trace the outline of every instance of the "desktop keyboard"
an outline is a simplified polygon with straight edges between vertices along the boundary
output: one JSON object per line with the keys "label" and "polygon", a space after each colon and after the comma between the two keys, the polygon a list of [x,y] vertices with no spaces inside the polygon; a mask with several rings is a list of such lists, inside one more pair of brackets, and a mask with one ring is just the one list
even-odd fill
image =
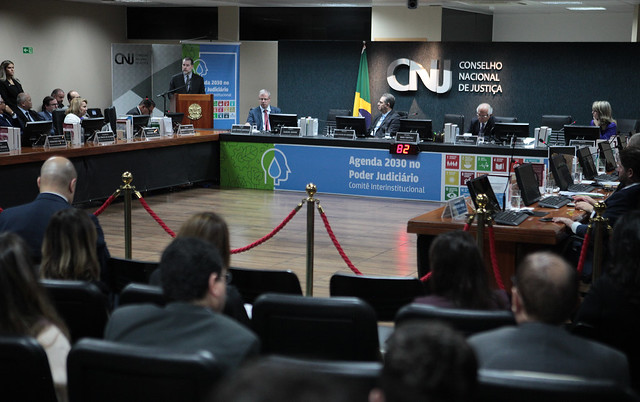
{"label": "desktop keyboard", "polygon": [[560,208],[568,204],[572,200],[568,198],[561,196],[552,196],[545,198],[538,201],[538,206],[545,208]]}
{"label": "desktop keyboard", "polygon": [[594,178],[594,180],[601,181],[618,181],[618,176],[617,174],[613,175],[605,174],[600,174]]}
{"label": "desktop keyboard", "polygon": [[528,214],[511,210],[507,210],[505,211],[498,211],[493,218],[495,223],[497,224],[513,226],[517,226],[526,220],[529,216]]}
{"label": "desktop keyboard", "polygon": [[579,183],[581,184],[572,184],[568,186],[567,190],[571,192],[591,192],[595,190],[595,187],[591,185],[587,184]]}

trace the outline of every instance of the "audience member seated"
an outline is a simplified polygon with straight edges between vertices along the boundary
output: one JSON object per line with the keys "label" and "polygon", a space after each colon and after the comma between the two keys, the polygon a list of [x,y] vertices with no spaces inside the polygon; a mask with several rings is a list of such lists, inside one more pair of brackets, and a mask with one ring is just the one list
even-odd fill
{"label": "audience member seated", "polygon": [[379,381],[379,387],[371,391],[368,402],[399,402],[432,401],[464,402],[472,400],[477,380],[477,363],[473,351],[462,335],[442,323],[437,322],[423,323],[414,322],[401,325],[390,337],[384,364]]}
{"label": "audience member seated", "polygon": [[506,327],[472,336],[468,340],[476,352],[480,368],[503,370],[516,370],[577,376],[589,379],[611,380],[625,387],[629,385],[629,369],[626,357],[622,353],[607,346],[572,335],[562,327],[576,307],[578,292],[578,283],[575,270],[560,257],[550,252],[538,252],[526,256],[517,268],[514,285],[512,289],[512,310],[518,325],[514,327]]}
{"label": "audience member seated", "polygon": [[7,104],[13,111],[17,111],[17,96],[24,91],[20,81],[15,76],[15,67],[13,62],[9,60],[4,60],[0,65],[0,94]]}
{"label": "audience member seated", "polygon": [[127,115],[150,115],[152,114],[155,107],[155,103],[154,101],[147,98],[141,101],[138,106],[135,107],[131,109],[127,112]]}
{"label": "audience member seated", "polygon": [[164,307],[150,304],[126,306],[115,310],[108,322],[104,339],[126,343],[150,346],[164,347],[176,351],[186,351],[209,350],[227,370],[233,370],[246,360],[258,354],[260,345],[259,340],[251,331],[235,321],[220,314],[225,304],[227,271],[219,252],[204,240],[188,237],[177,237],[164,251],[158,268],[164,293],[172,301]]}
{"label": "audience member seated", "polygon": [[640,211],[634,211],[622,216],[614,228],[611,244],[612,259],[607,270],[599,279],[594,282],[581,305],[573,322],[590,325],[594,339],[601,341],[626,353],[630,363],[632,382],[635,389],[640,389],[640,346],[637,341],[640,337],[640,271],[637,266],[640,257]]}
{"label": "audience member seated", "polygon": [[42,120],[47,121],[53,121],[53,112],[57,107],[57,102],[54,98],[50,96],[43,97],[42,106],[42,111],[38,113]]}
{"label": "audience member seated", "polygon": [[27,122],[41,121],[42,119],[38,113],[32,109],[33,106],[31,96],[27,93],[20,93],[17,97],[17,110],[15,111],[20,127],[24,128]]}
{"label": "audience member seated", "polygon": [[56,108],[59,109],[65,108],[63,103],[65,96],[65,91],[60,88],[56,88],[51,92],[51,96],[55,99],[57,104]]}
{"label": "audience member seated", "polygon": [[432,275],[427,283],[431,290],[431,295],[417,298],[414,302],[432,305],[437,307],[486,310],[509,309],[509,302],[507,294],[502,290],[491,291],[488,283],[484,263],[474,239],[469,233],[462,231],[453,231],[438,235],[433,241],[429,250],[429,262]]}
{"label": "audience member seated", "polygon": [[[193,215],[183,223],[178,232],[177,237],[192,237],[199,238],[208,242],[216,248],[220,254],[226,271],[230,266],[230,259],[231,257],[228,226],[222,217],[213,212],[201,212]],[[235,319],[250,328],[250,321],[244,306],[242,297],[236,287],[231,285],[227,285],[226,302],[223,311],[224,314]],[[160,274],[160,270],[156,269],[152,274],[150,278],[150,283],[157,286],[161,286]]]}
{"label": "audience member seated", "polygon": [[66,111],[66,115],[64,120],[64,124],[80,123],[82,118],[84,117],[87,111],[87,100],[79,97],[72,99],[69,107]]}
{"label": "audience member seated", "polygon": [[106,284],[100,281],[100,267],[96,253],[97,234],[95,226],[86,212],[75,208],[61,209],[52,216],[45,232],[42,247],[42,259],[40,267],[40,277],[46,279],[63,279],[93,282],[108,296],[108,288]]}
{"label": "audience member seated", "polygon": [[[59,210],[72,208],[71,204],[75,193],[77,178],[77,173],[73,164],[67,158],[54,156],[48,159],[42,166],[37,182],[40,193],[36,199],[30,203],[6,209],[0,215],[0,233],[6,231],[13,232],[21,236],[26,242],[35,262],[39,263],[41,259],[41,249],[46,228],[52,215]],[[96,217],[89,215],[96,228],[98,239],[96,243],[98,259],[101,267],[101,274],[103,278],[108,278],[106,271],[106,266],[109,254],[102,229]]]}
{"label": "audience member seated", "polygon": [[1,95],[0,98],[0,127],[19,127],[19,123],[15,118],[15,113],[11,109],[5,102]]}
{"label": "audience member seated", "polygon": [[617,128],[616,121],[612,117],[612,109],[610,103],[607,101],[595,101],[592,105],[592,115],[593,119],[591,120],[590,125],[600,127],[600,139],[609,139],[617,134]]}
{"label": "audience member seated", "polygon": [[637,133],[633,135],[628,139],[627,147],[640,147],[640,133]]}
{"label": "audience member seated", "polygon": [[70,349],[69,336],[67,329],[55,310],[52,302],[45,291],[38,282],[34,270],[26,245],[17,235],[10,233],[2,233],[0,237],[0,332],[4,334],[33,336],[45,351],[48,359],[54,384],[59,401],[67,401],[66,386],[67,382],[66,367],[66,360]]}

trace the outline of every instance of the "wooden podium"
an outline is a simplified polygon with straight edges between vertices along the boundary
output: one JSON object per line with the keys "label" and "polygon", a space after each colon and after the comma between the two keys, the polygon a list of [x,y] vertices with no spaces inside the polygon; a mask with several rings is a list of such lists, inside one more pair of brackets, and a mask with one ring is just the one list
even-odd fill
{"label": "wooden podium", "polygon": [[[171,100],[171,109],[179,113],[185,113],[181,124],[193,124],[194,128],[198,129],[213,128],[213,94],[175,94]],[[191,115],[201,115],[201,118],[192,120],[188,117]],[[190,113],[189,108],[195,109]]]}

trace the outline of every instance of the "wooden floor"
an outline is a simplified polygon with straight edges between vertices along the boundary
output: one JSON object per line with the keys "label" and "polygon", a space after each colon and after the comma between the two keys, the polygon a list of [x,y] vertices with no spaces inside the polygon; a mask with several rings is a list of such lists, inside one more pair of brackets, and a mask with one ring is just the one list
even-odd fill
{"label": "wooden floor", "polygon": [[[317,197],[340,244],[355,266],[365,275],[388,275],[417,276],[416,259],[416,237],[406,232],[407,220],[438,207],[440,203],[331,195],[319,193]],[[152,195],[145,195],[145,199],[153,211],[175,232],[186,219],[195,212],[213,211],[222,215],[229,225],[232,249],[243,247],[263,237],[279,224],[307,195],[302,192],[295,192],[235,189],[199,188],[195,187]],[[307,204],[274,238],[251,250],[232,255],[232,266],[267,269],[290,269],[297,273],[304,291],[306,284],[306,236]],[[133,259],[158,261],[163,250],[172,239],[142,207],[138,201],[134,199],[132,213]],[[315,213],[314,278],[314,296],[327,296],[330,276],[337,271],[350,271],[331,242],[317,209]],[[124,257],[124,232],[123,203],[119,201],[108,207],[99,217],[112,256]]]}

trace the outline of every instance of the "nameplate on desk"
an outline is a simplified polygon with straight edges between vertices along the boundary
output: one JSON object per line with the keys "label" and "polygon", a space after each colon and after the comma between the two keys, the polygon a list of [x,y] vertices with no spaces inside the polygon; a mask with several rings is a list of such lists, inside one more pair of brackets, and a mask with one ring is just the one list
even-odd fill
{"label": "nameplate on desk", "polygon": [[108,145],[115,144],[115,136],[113,132],[111,131],[100,131],[96,133],[94,141],[95,141],[95,144],[102,145]]}
{"label": "nameplate on desk", "polygon": [[396,135],[395,139],[396,143],[409,143],[418,144],[420,140],[419,138],[419,134],[418,133],[406,132],[397,132]]}
{"label": "nameplate on desk", "polygon": [[64,135],[48,135],[45,141],[44,147],[48,149],[62,149],[67,148],[67,141]]}
{"label": "nameplate on desk", "polygon": [[355,130],[351,129],[335,129],[333,132],[333,138],[352,139],[356,139],[356,137]]}
{"label": "nameplate on desk", "polygon": [[443,218],[450,218],[454,220],[460,220],[466,218],[466,213],[468,212],[466,200],[464,196],[461,196],[454,198],[447,201],[445,208],[441,216]]}
{"label": "nameplate on desk", "polygon": [[572,139],[569,143],[570,146],[581,147],[585,146],[593,148],[596,146],[596,142],[593,140],[576,139]]}
{"label": "nameplate on desk", "polygon": [[301,136],[301,128],[299,127],[281,127],[280,134],[282,136]]}
{"label": "nameplate on desk", "polygon": [[10,152],[9,143],[8,145],[8,140],[0,140],[0,154],[9,154]]}
{"label": "nameplate on desk", "polygon": [[478,137],[476,136],[455,135],[455,144],[460,145],[477,145],[478,141]]}
{"label": "nameplate on desk", "polygon": [[181,136],[195,135],[195,130],[193,125],[192,124],[188,124],[186,125],[180,125],[178,129],[178,135]]}
{"label": "nameplate on desk", "polygon": [[235,134],[250,135],[252,132],[252,126],[248,125],[233,124],[230,132],[231,134]]}
{"label": "nameplate on desk", "polygon": [[159,139],[161,138],[161,134],[159,128],[153,127],[147,127],[143,128],[143,138],[145,138],[148,140]]}

